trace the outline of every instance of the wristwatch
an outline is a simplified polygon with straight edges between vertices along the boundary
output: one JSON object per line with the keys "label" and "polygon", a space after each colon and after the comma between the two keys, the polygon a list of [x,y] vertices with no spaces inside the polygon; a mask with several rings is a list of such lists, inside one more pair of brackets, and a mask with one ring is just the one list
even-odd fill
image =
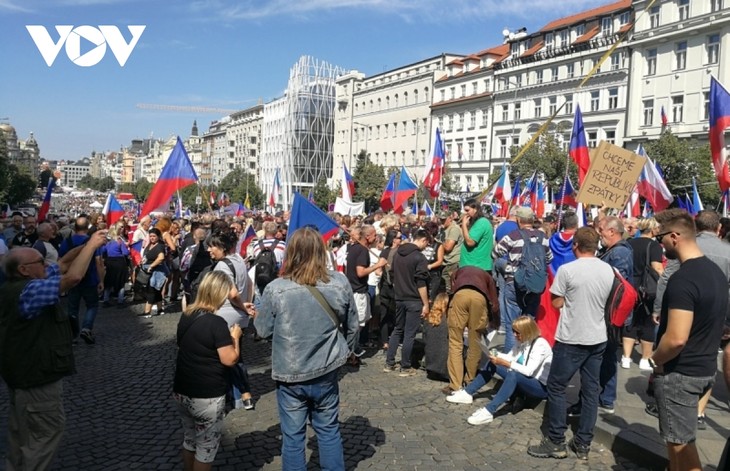
{"label": "wristwatch", "polygon": [[653,369],[657,369],[658,367],[658,366],[652,357],[649,357],[647,361],[652,368]]}

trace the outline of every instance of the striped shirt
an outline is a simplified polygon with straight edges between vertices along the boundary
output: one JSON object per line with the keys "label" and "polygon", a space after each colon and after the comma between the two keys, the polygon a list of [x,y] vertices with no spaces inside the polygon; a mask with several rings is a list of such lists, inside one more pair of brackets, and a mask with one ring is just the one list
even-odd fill
{"label": "striped shirt", "polygon": [[549,239],[540,231],[532,229],[519,229],[511,232],[503,237],[495,246],[492,252],[492,256],[495,260],[508,254],[507,263],[504,269],[506,281],[512,281],[522,256],[523,249],[525,242],[522,236],[523,233],[530,238],[531,242],[537,242],[539,237],[542,237],[542,244],[545,250],[546,260],[546,266],[550,264],[553,258],[552,252],[549,246]]}

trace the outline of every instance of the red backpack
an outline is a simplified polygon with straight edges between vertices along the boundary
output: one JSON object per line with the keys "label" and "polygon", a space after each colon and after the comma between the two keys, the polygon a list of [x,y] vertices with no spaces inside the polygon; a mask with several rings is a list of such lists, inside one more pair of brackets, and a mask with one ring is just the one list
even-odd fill
{"label": "red backpack", "polygon": [[639,298],[637,291],[628,280],[623,277],[615,268],[613,268],[614,274],[613,284],[605,305],[605,320],[609,339],[620,339],[620,329],[624,325],[637,303]]}

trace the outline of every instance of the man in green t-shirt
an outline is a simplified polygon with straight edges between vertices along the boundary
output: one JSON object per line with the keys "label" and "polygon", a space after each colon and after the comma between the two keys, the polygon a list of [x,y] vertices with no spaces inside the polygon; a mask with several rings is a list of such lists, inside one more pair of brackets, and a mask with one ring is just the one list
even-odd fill
{"label": "man in green t-shirt", "polygon": [[465,213],[461,219],[461,229],[464,240],[461,249],[459,267],[470,266],[475,266],[487,271],[491,271],[493,267],[493,262],[491,255],[494,243],[493,230],[492,225],[482,212],[479,202],[475,199],[471,198],[464,203],[464,209]]}

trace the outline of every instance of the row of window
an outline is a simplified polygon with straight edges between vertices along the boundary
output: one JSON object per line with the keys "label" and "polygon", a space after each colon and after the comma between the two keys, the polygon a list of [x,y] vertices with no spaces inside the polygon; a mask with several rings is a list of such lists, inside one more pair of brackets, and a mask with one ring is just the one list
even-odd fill
{"label": "row of window", "polygon": [[[618,87],[612,87],[605,90],[607,97],[606,108],[601,108],[601,94],[602,90],[595,90],[590,92],[589,111],[599,111],[603,109],[613,110],[619,108],[619,91]],[[501,122],[510,121],[510,106],[512,109],[512,119],[518,120],[523,118],[522,112],[523,108],[521,101],[510,104],[501,105]],[[531,118],[539,118],[543,117],[544,105],[545,99],[539,98],[532,101],[532,108],[533,112]],[[569,115],[573,115],[573,93],[562,96],[564,105],[560,114]],[[547,98],[547,116],[551,116],[556,113],[558,105],[558,96],[552,96]]]}
{"label": "row of window", "polygon": [[[680,123],[684,122],[684,111],[685,97],[682,95],[671,96],[671,108],[668,110],[667,121],[671,123]],[[654,123],[655,107],[655,99],[647,99],[643,101],[643,117],[642,124],[645,126],[652,126]],[[701,105],[702,115],[699,120],[709,120],[709,112],[710,92],[703,92]]]}
{"label": "row of window", "polygon": [[[677,0],[676,5],[676,9],[668,10],[672,4],[668,3],[664,3],[664,13],[668,18],[667,24],[673,22],[680,21],[684,21],[690,18],[691,14],[690,7],[690,0]],[[662,24],[662,5],[656,5],[649,10],[648,23],[649,29],[654,29],[658,27]],[[723,0],[699,0],[698,5],[705,5],[709,2],[709,9],[710,13],[718,12],[723,9]],[[701,11],[695,11],[695,15],[704,14],[706,10]],[[701,6],[696,8],[701,8]]]}
{"label": "row of window", "polygon": [[[711,65],[719,63],[720,34],[711,34],[706,37],[706,41],[704,45],[704,65]],[[686,40],[675,43],[674,49],[673,64],[672,70],[676,71],[686,69],[687,65],[687,57],[688,45]],[[651,49],[647,49],[644,54],[646,63],[645,75],[650,76],[657,74],[657,62],[658,52],[656,48]]]}
{"label": "row of window", "polygon": [[[563,79],[570,79],[582,76],[594,67],[594,59],[588,58],[578,62],[578,72],[576,76],[576,63],[570,63],[558,66],[554,66],[548,69],[531,71],[517,74],[510,77],[501,77],[496,80],[497,91],[520,88],[524,85],[540,84]],[[440,101],[452,100],[491,91],[491,80],[487,78],[482,81],[473,81],[469,84],[461,84],[459,88],[453,86],[448,89],[448,96],[446,89],[440,89]],[[604,70],[618,70],[626,67],[624,52],[618,52],[611,55],[610,60],[603,66]]]}
{"label": "row of window", "polygon": [[[402,102],[401,97],[398,93],[394,94],[392,102],[392,108],[397,108],[400,106],[407,106],[410,104],[417,104],[423,102],[429,102],[430,98],[429,91],[429,87],[424,87],[422,98],[421,98],[417,89],[413,90],[412,95],[412,100],[407,91],[402,93]],[[387,110],[391,109],[391,97],[387,95],[384,99],[380,98],[376,100],[371,99],[368,103],[365,99],[359,104],[355,102],[355,112],[378,111]]]}
{"label": "row of window", "polygon": [[[406,136],[407,134],[414,135],[418,132],[425,135],[428,125],[427,118],[420,120],[403,121],[398,123],[369,126],[362,126],[353,129],[353,141],[363,140],[384,139],[391,137]],[[346,136],[345,131],[342,131],[342,142],[346,142]]]}

